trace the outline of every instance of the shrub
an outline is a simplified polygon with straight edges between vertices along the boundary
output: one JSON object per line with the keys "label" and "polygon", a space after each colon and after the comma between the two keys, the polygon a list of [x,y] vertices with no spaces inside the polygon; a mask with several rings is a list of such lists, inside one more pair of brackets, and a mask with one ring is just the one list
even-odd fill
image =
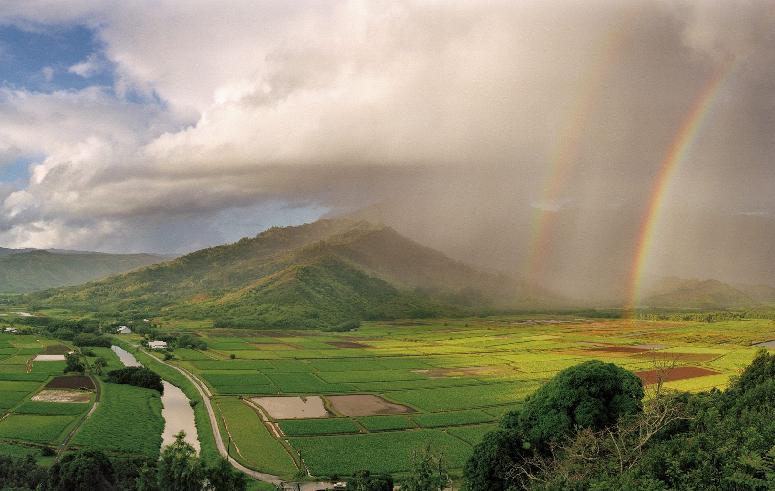
{"label": "shrub", "polygon": [[112,383],[125,384],[154,389],[163,394],[164,390],[161,377],[153,371],[143,367],[128,367],[110,371],[107,375],[107,380]]}

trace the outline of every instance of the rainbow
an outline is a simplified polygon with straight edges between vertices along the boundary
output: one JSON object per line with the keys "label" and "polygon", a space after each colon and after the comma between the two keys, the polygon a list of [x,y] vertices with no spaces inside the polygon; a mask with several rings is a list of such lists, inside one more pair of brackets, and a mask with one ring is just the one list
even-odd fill
{"label": "rainbow", "polygon": [[636,248],[629,275],[627,302],[624,311],[632,314],[639,299],[642,280],[653,244],[654,235],[671,181],[681,163],[685,160],[705,121],[710,114],[721,88],[733,70],[734,62],[723,63],[718,70],[716,70],[695,99],[690,109],[675,135],[661,164],[653,185],[649,200],[641,220],[636,243]]}
{"label": "rainbow", "polygon": [[556,214],[556,210],[546,209],[558,203],[569,179],[577,157],[589,116],[598,100],[608,74],[623,44],[623,38],[629,30],[630,24],[635,17],[637,9],[629,10],[623,22],[618,23],[615,29],[610,30],[601,43],[600,56],[588,71],[581,85],[580,95],[576,99],[569,117],[558,138],[558,143],[550,155],[550,171],[542,192],[542,199],[533,214],[531,229],[531,239],[527,261],[528,278],[534,285],[540,281],[549,248],[548,243],[552,220]]}

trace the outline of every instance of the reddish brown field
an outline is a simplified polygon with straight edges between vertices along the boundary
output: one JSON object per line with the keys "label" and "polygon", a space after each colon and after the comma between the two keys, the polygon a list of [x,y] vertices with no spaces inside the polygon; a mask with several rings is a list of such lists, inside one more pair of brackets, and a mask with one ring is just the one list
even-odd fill
{"label": "reddish brown field", "polygon": [[53,389],[80,389],[82,388],[90,390],[94,390],[95,388],[94,384],[90,377],[83,375],[76,375],[72,376],[61,376],[53,378],[46,386],[46,388]]}
{"label": "reddish brown field", "polygon": [[677,367],[667,370],[654,370],[635,372],[635,375],[641,379],[645,385],[655,384],[659,381],[666,382],[719,374],[720,372],[700,367]]}
{"label": "reddish brown field", "polygon": [[641,353],[634,355],[639,358],[659,360],[699,362],[705,362],[713,360],[719,357],[721,355],[710,353],[690,353],[653,352],[649,353]]}

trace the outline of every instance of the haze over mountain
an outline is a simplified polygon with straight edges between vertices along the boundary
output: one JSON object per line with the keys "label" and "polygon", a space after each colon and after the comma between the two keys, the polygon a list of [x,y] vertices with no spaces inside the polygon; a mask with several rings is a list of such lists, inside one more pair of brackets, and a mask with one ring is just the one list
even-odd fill
{"label": "haze over mountain", "polygon": [[111,254],[83,251],[54,250],[16,249],[0,248],[0,293],[22,293],[62,286],[78,284],[167,260],[168,257],[151,254]]}
{"label": "haze over mountain", "polygon": [[288,326],[297,327],[330,326],[353,319],[413,317],[457,313],[473,310],[526,306],[546,305],[559,300],[548,293],[506,276],[480,271],[403,237],[391,228],[362,221],[344,220],[322,220],[296,227],[274,228],[235,243],[201,250],[170,261],[81,286],[46,292],[29,297],[38,304],[67,306],[91,310],[115,308],[176,316],[182,318],[211,319],[222,325]]}
{"label": "haze over mountain", "polygon": [[775,295],[772,295],[772,288],[760,287],[733,286],[714,279],[707,279],[703,280],[668,277],[660,280],[648,289],[639,305],[643,307],[679,309],[720,309],[749,308],[775,302]]}

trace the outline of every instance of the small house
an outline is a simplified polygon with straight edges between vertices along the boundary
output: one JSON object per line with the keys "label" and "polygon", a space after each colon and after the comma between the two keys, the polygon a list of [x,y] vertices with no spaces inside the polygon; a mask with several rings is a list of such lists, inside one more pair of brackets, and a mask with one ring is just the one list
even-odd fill
{"label": "small house", "polygon": [[15,328],[11,327],[6,327],[4,330],[4,332],[9,333],[16,333],[19,331]]}
{"label": "small house", "polygon": [[122,325],[123,326],[119,326],[116,331],[119,334],[130,334],[133,332],[132,331],[128,326]]}
{"label": "small house", "polygon": [[149,349],[158,350],[167,349],[168,345],[165,341],[152,341],[148,342],[148,344]]}

